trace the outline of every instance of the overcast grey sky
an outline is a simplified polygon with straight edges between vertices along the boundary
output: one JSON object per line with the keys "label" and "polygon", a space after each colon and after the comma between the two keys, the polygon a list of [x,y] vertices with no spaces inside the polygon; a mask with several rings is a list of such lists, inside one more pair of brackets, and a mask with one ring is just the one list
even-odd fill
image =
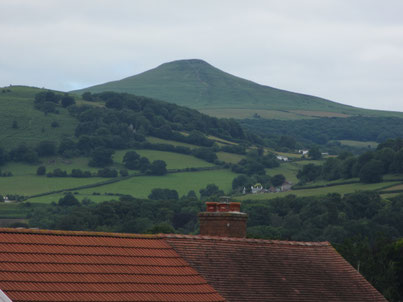
{"label": "overcast grey sky", "polygon": [[184,0],[146,1],[134,0],[0,0],[0,86],[21,84],[67,91],[130,76],[155,67],[166,62],[181,59],[200,58],[227,72],[269,86],[318,96],[349,105],[367,108],[403,111],[403,0],[248,0],[243,1],[209,0],[198,1]]}

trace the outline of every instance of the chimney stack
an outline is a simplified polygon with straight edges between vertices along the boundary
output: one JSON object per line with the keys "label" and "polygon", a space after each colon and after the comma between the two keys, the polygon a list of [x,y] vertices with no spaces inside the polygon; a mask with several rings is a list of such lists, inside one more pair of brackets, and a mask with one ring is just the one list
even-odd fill
{"label": "chimney stack", "polygon": [[246,237],[246,225],[248,214],[240,212],[240,202],[230,202],[228,197],[221,197],[219,202],[206,202],[207,211],[198,213],[200,225],[200,235],[209,236],[232,237],[242,238]]}

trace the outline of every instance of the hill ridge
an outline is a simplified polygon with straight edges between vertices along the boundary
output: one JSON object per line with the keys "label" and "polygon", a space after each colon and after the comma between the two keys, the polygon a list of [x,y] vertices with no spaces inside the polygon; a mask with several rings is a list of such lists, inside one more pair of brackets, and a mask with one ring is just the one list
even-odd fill
{"label": "hill ridge", "polygon": [[[167,62],[147,71],[115,81],[105,83],[74,91],[74,93],[82,93],[87,91],[95,93],[106,91],[124,92],[153,98],[200,110],[221,109],[241,109],[287,111],[287,112],[298,111],[330,112],[348,115],[384,115],[383,111],[364,109],[340,103],[312,95],[294,92],[260,84],[228,73],[201,59],[185,59]],[[395,115],[403,117],[403,113],[396,113]]]}

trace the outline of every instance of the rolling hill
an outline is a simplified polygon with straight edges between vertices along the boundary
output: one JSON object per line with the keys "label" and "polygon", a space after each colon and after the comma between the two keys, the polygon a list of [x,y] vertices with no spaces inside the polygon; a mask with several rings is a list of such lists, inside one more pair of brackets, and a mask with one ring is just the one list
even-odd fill
{"label": "rolling hill", "polygon": [[257,113],[263,118],[290,119],[297,119],[309,117],[344,117],[357,115],[376,116],[396,116],[403,117],[403,113],[361,109],[313,96],[291,92],[262,85],[232,75],[218,69],[204,61],[196,59],[180,60],[163,64],[153,69],[124,79],[73,91],[75,93],[91,92],[96,93],[106,91],[125,92],[159,99],[196,109],[213,116],[222,117],[248,118]]}

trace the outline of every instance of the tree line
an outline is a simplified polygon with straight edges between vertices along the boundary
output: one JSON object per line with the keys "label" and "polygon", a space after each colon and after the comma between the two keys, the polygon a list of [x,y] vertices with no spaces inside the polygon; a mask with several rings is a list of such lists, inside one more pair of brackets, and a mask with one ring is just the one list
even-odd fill
{"label": "tree line", "polygon": [[399,174],[403,173],[403,139],[390,139],[385,142],[378,145],[377,149],[373,151],[368,151],[358,156],[355,156],[348,152],[344,152],[335,157],[328,158],[322,165],[309,164],[304,166],[298,172],[297,176],[301,184],[304,184],[318,179],[322,179],[330,181],[343,178],[346,179],[357,177],[364,183],[374,183],[382,181],[383,175],[390,173],[395,173]]}
{"label": "tree line", "polygon": [[[392,138],[401,137],[403,130],[403,119],[396,117],[374,117],[354,116],[356,117],[338,118],[334,117],[330,118],[321,118],[298,120],[286,120],[288,121],[269,119],[250,119],[239,121],[244,129],[251,131],[263,137],[269,144],[293,149],[292,139],[305,144],[315,144],[324,145],[333,140],[349,140],[382,142]],[[291,138],[291,142],[282,141],[280,137],[287,137]]]}

